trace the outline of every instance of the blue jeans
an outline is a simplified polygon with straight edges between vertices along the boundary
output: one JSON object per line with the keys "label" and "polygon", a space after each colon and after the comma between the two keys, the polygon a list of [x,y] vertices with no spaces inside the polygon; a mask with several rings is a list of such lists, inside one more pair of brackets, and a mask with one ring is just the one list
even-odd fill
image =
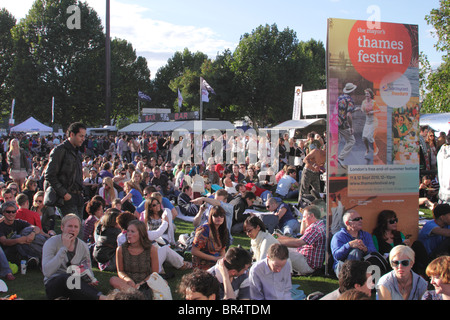
{"label": "blue jeans", "polygon": [[5,254],[2,248],[0,246],[0,277],[4,277],[7,275],[12,273],[12,271],[9,266],[9,263]]}
{"label": "blue jeans", "polygon": [[300,230],[300,224],[298,220],[296,219],[292,219],[285,222],[285,223],[281,228],[281,232],[282,230],[283,234],[289,234],[294,236],[298,234]]}
{"label": "blue jeans", "polygon": [[[359,261],[363,260],[364,256],[364,252],[359,249],[356,248],[352,249],[348,255],[346,260],[359,260]],[[345,262],[346,261],[339,260],[334,269],[336,275],[339,279],[339,273],[342,266]]]}

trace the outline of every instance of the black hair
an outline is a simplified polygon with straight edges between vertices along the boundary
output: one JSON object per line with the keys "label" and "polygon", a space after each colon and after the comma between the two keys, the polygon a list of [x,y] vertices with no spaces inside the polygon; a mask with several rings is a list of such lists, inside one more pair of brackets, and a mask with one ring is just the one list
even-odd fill
{"label": "black hair", "polygon": [[86,130],[86,126],[82,123],[80,122],[76,122],[71,124],[70,125],[67,130],[67,135],[70,136],[70,133],[76,134],[75,135],[79,133],[80,129],[82,129]]}

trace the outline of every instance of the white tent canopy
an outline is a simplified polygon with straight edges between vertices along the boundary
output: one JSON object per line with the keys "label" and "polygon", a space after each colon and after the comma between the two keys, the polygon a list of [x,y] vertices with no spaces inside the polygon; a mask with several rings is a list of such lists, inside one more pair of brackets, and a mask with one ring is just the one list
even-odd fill
{"label": "white tent canopy", "polygon": [[120,133],[141,132],[143,131],[154,124],[154,122],[147,122],[143,123],[133,123],[117,131]]}
{"label": "white tent canopy", "polygon": [[436,113],[434,114],[422,114],[420,117],[420,125],[428,125],[433,129],[439,134],[439,132],[445,132],[447,135],[450,129],[450,113]]}
{"label": "white tent canopy", "polygon": [[23,122],[11,128],[11,132],[36,132],[41,134],[45,134],[52,133],[54,129],[43,124],[34,118],[32,117],[31,117],[29,118]]}
{"label": "white tent canopy", "polygon": [[279,130],[301,129],[312,125],[326,125],[326,119],[322,118],[319,118],[315,119],[308,119],[292,120],[288,120],[270,129]]}
{"label": "white tent canopy", "polygon": [[222,131],[227,130],[233,130],[237,128],[229,121],[211,120],[194,120],[192,121],[187,121],[182,125],[176,128],[178,130],[182,129],[191,132],[197,131],[196,132],[202,131],[203,132],[209,130],[218,130]]}
{"label": "white tent canopy", "polygon": [[179,127],[185,123],[185,121],[171,121],[167,122],[157,122],[152,125],[144,130],[147,132],[157,132],[172,131]]}

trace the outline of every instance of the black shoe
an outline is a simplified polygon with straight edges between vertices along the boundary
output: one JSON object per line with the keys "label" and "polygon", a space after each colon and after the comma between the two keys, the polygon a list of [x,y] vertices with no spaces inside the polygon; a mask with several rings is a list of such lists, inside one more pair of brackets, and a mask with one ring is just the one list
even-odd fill
{"label": "black shoe", "polygon": [[36,257],[30,257],[27,261],[27,268],[36,269],[39,267],[39,259]]}
{"label": "black shoe", "polygon": [[160,275],[164,280],[168,280],[175,277],[175,274],[172,272],[167,272],[163,274],[160,274]]}

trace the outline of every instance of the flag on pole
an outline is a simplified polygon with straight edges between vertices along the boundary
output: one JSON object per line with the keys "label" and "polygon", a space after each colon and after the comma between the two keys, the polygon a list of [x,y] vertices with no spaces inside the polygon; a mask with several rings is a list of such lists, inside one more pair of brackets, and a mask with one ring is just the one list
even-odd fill
{"label": "flag on pole", "polygon": [[151,100],[151,98],[147,95],[140,91],[139,90],[138,95],[139,99],[142,100],[150,102]]}
{"label": "flag on pole", "polygon": [[15,99],[13,99],[11,109],[11,119],[14,119],[14,113],[15,103]]}
{"label": "flag on pole", "polygon": [[212,92],[210,93],[215,94],[215,92],[213,88],[201,77],[200,79],[201,87],[201,91],[202,99],[200,99],[204,102],[209,102],[209,93],[207,92]]}
{"label": "flag on pole", "polygon": [[54,103],[55,101],[53,96],[52,99],[52,118],[51,123],[54,123]]}
{"label": "flag on pole", "polygon": [[181,111],[182,106],[183,98],[179,89],[178,90],[178,102],[179,110]]}

